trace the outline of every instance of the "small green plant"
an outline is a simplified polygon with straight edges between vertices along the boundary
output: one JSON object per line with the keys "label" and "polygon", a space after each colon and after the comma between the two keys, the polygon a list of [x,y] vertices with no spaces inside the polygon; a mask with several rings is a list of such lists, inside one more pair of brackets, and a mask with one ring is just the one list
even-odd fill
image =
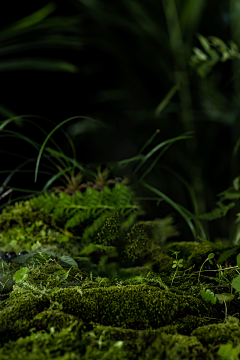
{"label": "small green plant", "polygon": [[182,267],[183,265],[181,264],[183,260],[184,259],[181,259],[177,260],[177,255],[179,252],[180,251],[176,251],[172,253],[172,255],[176,255],[176,260],[173,261],[174,265],[171,267],[174,268],[176,267],[176,272],[175,270],[174,276],[172,280],[171,287],[173,282],[173,281],[175,277],[176,276],[178,271],[178,267]]}
{"label": "small green plant", "polygon": [[[237,324],[239,323],[239,319],[232,316],[227,315],[227,308],[226,303],[231,301],[234,299],[234,295],[232,293],[232,288],[233,288],[239,292],[240,292],[240,274],[235,278],[234,278],[231,284],[231,293],[227,293],[215,294],[209,289],[206,290],[204,289],[200,291],[201,296],[204,301],[210,304],[215,304],[217,299],[220,304],[225,304],[225,322],[228,323],[233,323]],[[199,274],[199,278],[200,277],[200,273],[203,266],[206,261],[211,259],[215,256],[212,252],[211,254],[209,254],[207,259],[206,259],[201,267]],[[237,259],[237,264],[238,264],[235,268],[231,267],[232,270],[236,270],[237,272],[236,268],[240,268],[240,254],[238,254]],[[220,269],[215,271],[220,271],[220,273],[224,273],[222,271],[230,268],[222,268],[221,266],[217,266],[221,268]]]}
{"label": "small green plant", "polygon": [[210,253],[208,256],[208,257],[203,263],[200,269],[198,279],[198,284],[200,281],[200,274],[204,264],[206,261],[209,261],[212,266],[213,262],[210,260],[216,255],[214,253]]}
{"label": "small green plant", "polygon": [[213,292],[209,289],[206,290],[204,289],[200,291],[201,296],[203,300],[204,301],[209,304],[211,305],[216,304],[216,297],[215,297]]}
{"label": "small green plant", "polygon": [[23,268],[19,269],[21,270],[16,271],[13,277],[13,280],[15,280],[15,282],[20,284],[21,283],[28,278],[28,273],[27,275],[28,269],[29,268],[25,267]]}

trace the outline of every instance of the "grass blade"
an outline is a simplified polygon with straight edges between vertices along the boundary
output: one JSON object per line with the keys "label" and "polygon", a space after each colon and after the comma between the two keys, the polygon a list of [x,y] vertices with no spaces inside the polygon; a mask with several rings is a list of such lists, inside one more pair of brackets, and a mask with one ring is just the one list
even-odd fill
{"label": "grass blade", "polygon": [[78,71],[78,67],[68,62],[61,60],[56,60],[44,58],[18,58],[18,59],[3,61],[0,62],[0,71],[4,72],[6,71],[23,70],[33,70],[54,71],[61,71],[66,72],[77,73]]}
{"label": "grass blade", "polygon": [[149,144],[150,146],[150,144],[154,139],[159,132],[160,134],[160,129],[157,129],[154,133],[150,138],[148,141],[147,139],[147,141],[140,150],[139,153],[142,153]]}
{"label": "grass blade", "polygon": [[[46,144],[48,140],[56,130],[66,123],[77,118],[87,119],[95,121],[93,118],[82,116],[76,116],[65,120],[56,126],[48,135],[44,141],[39,152],[38,159],[37,157],[37,162],[35,172],[35,183],[37,179],[37,174],[40,161],[42,153]],[[69,159],[71,162],[75,162],[73,160]],[[63,158],[64,157],[66,156],[62,154]],[[79,167],[79,164],[75,165]]]}
{"label": "grass blade", "polygon": [[81,42],[78,38],[71,38],[69,39],[66,35],[65,38],[62,34],[61,38],[55,38],[54,36],[50,36],[39,41],[31,42],[18,43],[13,45],[7,46],[0,48],[0,56],[5,56],[13,53],[27,51],[35,49],[45,49],[49,48],[54,49],[54,48],[59,49],[57,48],[64,49],[71,49],[80,50],[84,44],[85,43]]}
{"label": "grass blade", "polygon": [[141,180],[139,182],[148,189],[158,195],[168,203],[175,209],[179,212],[179,213],[184,219],[187,223],[192,233],[195,240],[196,241],[197,241],[197,237],[195,229],[189,217],[185,213],[182,209],[184,208],[179,205],[172,200],[166,195],[157,189],[153,187]]}
{"label": "grass blade", "polygon": [[134,171],[134,173],[138,173],[137,172],[140,168],[148,159],[149,158],[157,151],[164,146],[168,144],[172,143],[176,141],[187,139],[189,139],[193,137],[191,136],[180,136],[166,140],[159,144],[155,147],[146,155],[144,157],[141,162]]}
{"label": "grass blade", "polygon": [[1,30],[0,35],[1,33],[0,39],[2,35],[9,34],[17,33],[23,29],[30,27],[40,22],[50,15],[51,13],[57,9],[57,7],[55,3],[51,2],[50,3],[46,5],[42,8],[31,14],[17,21],[6,28]]}
{"label": "grass blade", "polygon": [[160,153],[156,158],[145,172],[139,179],[139,180],[143,180],[147,175],[147,174],[151,172],[154,166],[155,166],[159,159],[168,149],[172,144],[168,144]]}

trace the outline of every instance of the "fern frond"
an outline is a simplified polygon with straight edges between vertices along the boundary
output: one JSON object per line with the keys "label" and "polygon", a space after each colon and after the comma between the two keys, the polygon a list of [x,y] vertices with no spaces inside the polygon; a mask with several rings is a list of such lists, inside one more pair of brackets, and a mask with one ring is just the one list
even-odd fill
{"label": "fern frond", "polygon": [[77,191],[75,196],[71,197],[66,193],[62,192],[57,195],[53,193],[49,194],[46,193],[37,198],[32,199],[34,206],[39,209],[40,208],[47,212],[52,214],[54,221],[58,221],[65,224],[63,225],[65,230],[79,226],[84,230],[81,236],[84,241],[90,240],[100,230],[105,220],[114,214],[119,213],[120,217],[125,221],[125,226],[130,226],[137,218],[138,214],[143,213],[141,210],[139,205],[133,201],[134,195],[130,188],[120,183],[116,183],[112,189],[106,186],[100,192],[92,188],[87,188],[85,192],[83,193]]}
{"label": "fern frond", "polygon": [[223,203],[219,201],[217,204],[220,206],[218,207],[211,211],[211,212],[200,215],[197,217],[201,220],[207,220],[211,221],[222,217],[226,216],[227,212],[236,205],[235,202],[232,202],[227,205],[221,204]]}
{"label": "fern frond", "polygon": [[93,237],[94,234],[97,233],[104,223],[106,219],[114,214],[112,211],[108,211],[110,212],[106,212],[102,213],[102,215],[98,217],[93,221],[91,225],[86,228],[82,236],[82,240],[86,240],[92,237]]}
{"label": "fern frond", "polygon": [[229,249],[226,250],[222,253],[220,255],[217,261],[218,264],[219,262],[219,264],[225,261],[234,254],[238,252],[239,252],[239,246],[236,246],[236,247]]}
{"label": "fern frond", "polygon": [[222,249],[223,244],[222,246],[222,244],[217,244],[210,241],[206,239],[204,239],[198,236],[199,239],[205,243],[209,245],[213,248],[218,249],[216,250]]}

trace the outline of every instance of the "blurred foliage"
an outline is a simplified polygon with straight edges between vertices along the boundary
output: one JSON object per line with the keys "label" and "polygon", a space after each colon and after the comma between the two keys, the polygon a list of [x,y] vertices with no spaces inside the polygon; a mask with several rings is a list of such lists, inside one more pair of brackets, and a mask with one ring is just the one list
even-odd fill
{"label": "blurred foliage", "polygon": [[[142,145],[157,128],[161,132],[155,140],[155,144],[188,131],[194,131],[193,138],[168,149],[161,160],[145,178],[146,182],[197,215],[212,211],[215,206],[216,194],[226,189],[239,174],[238,143],[240,136],[239,109],[240,111],[239,88],[240,5],[238,0],[225,1],[187,0],[138,1],[134,0],[72,0],[64,6],[73,8],[81,22],[76,30],[73,19],[65,17],[44,19],[50,14],[52,5],[47,5],[44,15],[38,25],[25,20],[20,23],[22,29],[13,26],[16,36],[24,27],[29,30],[29,39],[37,43],[34,28],[38,26],[42,46],[57,39],[63,50],[68,40],[63,35],[60,25],[66,23],[66,29],[73,29],[75,38],[68,43],[79,47],[83,38],[86,45],[81,48],[78,71],[74,76],[78,76],[82,88],[90,88],[90,98],[91,108],[85,112],[105,125],[103,129],[96,128],[94,123],[77,121],[66,128],[76,144],[80,158],[99,164],[106,164],[136,155]],[[224,238],[233,237],[236,230],[229,226],[236,218],[236,206],[234,212],[229,211],[225,218],[204,225],[209,236]],[[172,208],[163,201],[159,207],[154,201],[147,201],[146,206],[150,219],[163,217],[173,212]],[[177,213],[176,219],[181,222],[180,230],[184,239],[191,239],[191,233]],[[138,183],[135,191],[143,197],[153,196],[152,192]],[[132,164],[120,169],[116,166],[115,176],[132,173]],[[59,69],[59,61],[44,63],[52,71],[54,67]],[[80,107],[85,105],[83,98],[77,115],[84,115]],[[0,44],[0,54],[6,43]],[[143,164],[143,174],[146,169]]]}

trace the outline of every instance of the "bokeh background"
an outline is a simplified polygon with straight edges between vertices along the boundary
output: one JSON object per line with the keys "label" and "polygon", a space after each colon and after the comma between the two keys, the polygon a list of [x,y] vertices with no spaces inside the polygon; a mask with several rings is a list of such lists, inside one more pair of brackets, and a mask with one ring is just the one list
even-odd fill
{"label": "bokeh background", "polygon": [[[86,116],[94,120],[75,119],[61,127],[71,136],[76,148],[78,161],[83,164],[108,165],[137,155],[141,148],[157,129],[161,129],[151,144],[144,150],[145,154],[162,141],[193,131],[191,139],[179,141],[170,146],[144,181],[165,194],[195,214],[211,211],[218,199],[216,195],[232,185],[233,179],[239,175],[239,151],[233,152],[240,135],[239,113],[240,109],[239,75],[240,70],[237,45],[240,46],[240,4],[238,0],[227,1],[187,0],[138,1],[134,0],[78,0],[56,1],[37,1],[27,6],[17,3],[7,2],[5,10],[0,13],[0,74],[1,84],[0,117],[1,122],[15,115],[34,115],[39,117],[28,118],[39,125],[48,133],[58,124],[68,118],[76,116]],[[37,156],[38,152],[30,143],[2,132],[0,136],[0,186],[11,171],[27,158]],[[199,34],[205,37],[214,36],[219,38],[228,46],[229,39],[236,44],[235,52],[231,58],[223,60],[221,49],[217,51],[218,58],[211,62],[211,53],[207,54],[208,60],[202,54],[202,72],[190,65],[195,46],[206,52],[199,40]],[[173,216],[180,232],[181,240],[193,240],[187,225],[178,212],[165,202],[147,201],[142,202],[146,212],[145,219],[161,218],[169,215]],[[35,161],[23,168],[33,171],[28,173],[17,172],[9,181],[8,186],[30,190],[40,190],[50,177],[46,174],[38,174],[38,182],[34,182]],[[232,235],[237,208],[227,214],[226,218],[207,223],[203,222],[209,239],[226,238]],[[29,122],[18,120],[8,124],[5,130],[18,132],[42,145],[46,136],[39,129]],[[72,156],[71,149],[65,137],[59,129],[53,136],[66,155]],[[136,194],[140,197],[157,196],[136,182]],[[196,197],[196,204],[192,202],[188,189],[179,177],[185,180],[193,190]],[[12,199],[28,193],[13,191]],[[131,173],[136,166],[137,162],[127,168],[126,172]],[[146,170],[157,154],[144,165]]]}

